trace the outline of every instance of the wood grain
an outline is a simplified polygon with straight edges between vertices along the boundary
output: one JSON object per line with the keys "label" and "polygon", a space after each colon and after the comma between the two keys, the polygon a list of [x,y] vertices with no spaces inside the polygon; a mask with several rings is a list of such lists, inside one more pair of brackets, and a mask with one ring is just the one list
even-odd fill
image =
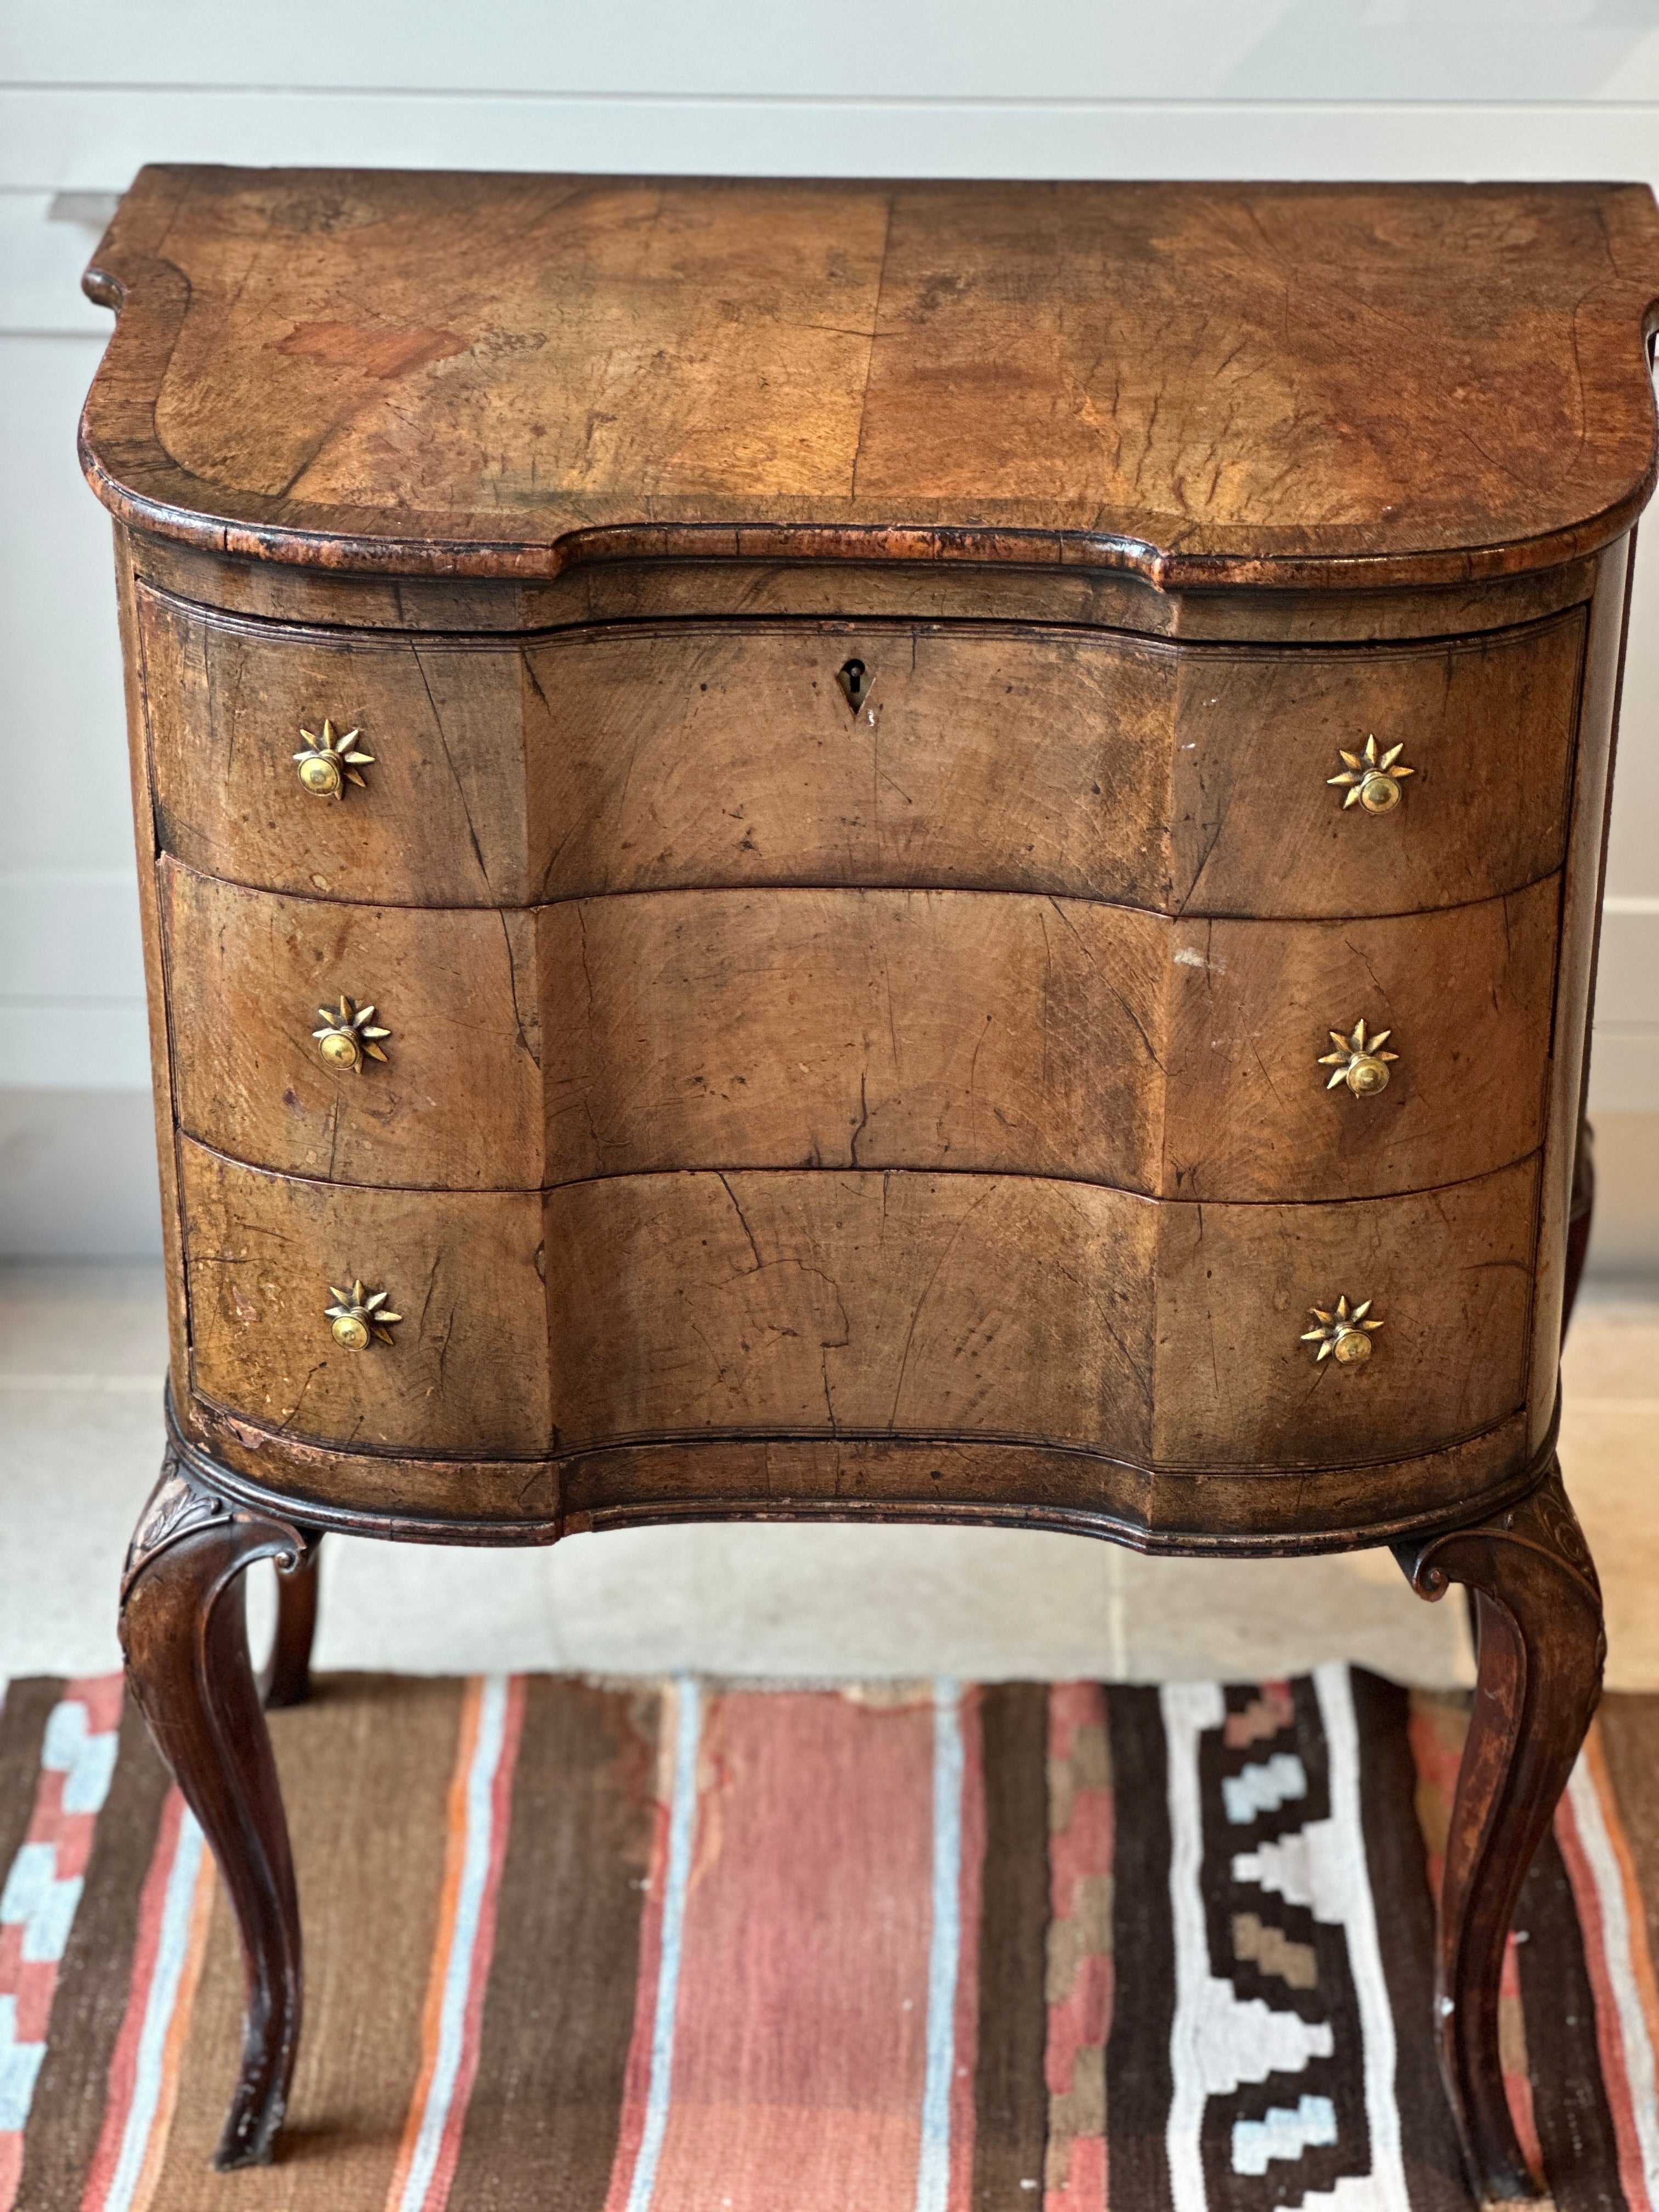
{"label": "wood grain", "polygon": [[[1470,908],[1357,923],[1182,922],[1097,902],[1007,894],[833,890],[652,893],[525,910],[369,908],[252,891],[161,861],[170,991],[181,1024],[204,1040],[178,1072],[180,1126],[209,1146],[252,1164],[326,1181],[414,1188],[520,1188],[655,1170],[823,1166],[989,1170],[1103,1182],[1152,1195],[1237,1200],[1366,1196],[1467,1179],[1531,1153],[1540,1139],[1559,879]],[[323,1062],[313,1036],[320,1006],[345,992],[391,1027],[386,1063],[342,1073]],[[1384,1092],[1363,1099],[1331,1089],[1319,1056],[1363,1016],[1399,1055]]]}
{"label": "wood grain", "polygon": [[[617,1176],[547,1194],[404,1194],[295,1182],[228,1163],[187,1141],[183,1147],[194,1387],[208,1398],[272,1430],[355,1448],[532,1458],[655,1436],[892,1434],[1060,1443],[1146,1465],[1249,1468],[1352,1465],[1433,1449],[1486,1429],[1525,1402],[1536,1162],[1437,1193],[1318,1207],[1168,1206],[1099,1186],[1035,1177],[819,1170]],[[1373,1297],[1389,1332],[1365,1367],[1339,1371],[1299,1340],[1309,1306]],[[355,1275],[390,1292],[403,1319],[394,1344],[352,1353],[333,1345],[323,1312],[330,1287]]]}
{"label": "wood grain", "polygon": [[[842,884],[1025,890],[1195,914],[1344,916],[1455,905],[1525,886],[1559,866],[1583,630],[1582,609],[1516,630],[1430,645],[1281,652],[1163,645],[1109,635],[938,626],[691,626],[571,631],[530,642],[346,637],[224,621],[146,592],[141,600],[161,843],[195,868],[268,888],[422,905],[496,904],[690,885]],[[319,800],[300,786],[291,754],[325,714],[375,755],[363,790]],[[1329,779],[1371,733],[1404,746],[1414,775],[1391,815],[1346,807]],[[836,675],[853,658],[872,672],[867,702],[853,714]]]}
{"label": "wood grain", "polygon": [[679,553],[734,526],[782,552],[1091,562],[1179,581],[1354,581],[1353,563],[1386,564],[1402,584],[1553,566],[1626,529],[1651,483],[1655,420],[1638,336],[1659,290],[1659,217],[1644,186],[876,183],[253,171],[179,166],[142,171],[86,281],[124,319],[88,404],[83,450],[94,487],[127,520],[222,551],[388,572],[553,574],[597,536]]}

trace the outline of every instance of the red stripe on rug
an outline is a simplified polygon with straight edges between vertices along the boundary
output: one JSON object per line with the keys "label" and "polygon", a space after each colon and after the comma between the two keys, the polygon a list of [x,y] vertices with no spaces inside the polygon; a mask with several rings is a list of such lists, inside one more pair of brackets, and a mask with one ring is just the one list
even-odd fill
{"label": "red stripe on rug", "polygon": [[[1637,2109],[1638,2086],[1632,2077],[1632,2054],[1627,2047],[1621,1999],[1632,2006],[1639,2043],[1653,1978],[1646,1954],[1645,1926],[1638,1912],[1632,1915],[1622,1879],[1630,1861],[1594,1722],[1580,1771],[1557,1808],[1553,1825],[1577,1909],[1595,2008],[1597,2051],[1617,2147],[1620,2180],[1630,2212],[1655,2212]],[[1587,1778],[1614,1864],[1598,1869],[1583,1830],[1574,1796]],[[1609,1921],[1615,1915],[1625,1923],[1619,1949]],[[1650,2045],[1636,2056],[1650,2073],[1654,2056]],[[1654,2095],[1650,2080],[1639,2090],[1650,2109]],[[1603,1880],[1618,1888],[1618,1895],[1603,1896]]]}
{"label": "red stripe on rug", "polygon": [[[1104,2050],[1109,2034],[1115,1986],[1109,1928],[1102,1926],[1100,1906],[1114,1870],[1114,1792],[1109,1784],[1076,1779],[1091,1763],[1081,1753],[1085,1737],[1104,1747],[1107,1727],[1105,1692],[1096,1683],[1053,1685],[1048,1698],[1048,1757],[1052,1790],[1066,1777],[1064,1812],[1049,1838],[1050,1977],[1045,2048],[1045,2077],[1050,2100],[1050,2150],[1044,2212],[1099,2212],[1108,2201],[1109,2166],[1103,2088],[1079,2082],[1080,2061],[1103,2085]],[[1066,1979],[1054,1985],[1063,1960]]]}
{"label": "red stripe on rug", "polygon": [[[836,1692],[734,1692],[708,1701],[695,1856],[685,1903],[669,2113],[651,2202],[653,2212],[911,2212],[915,2202],[927,2050],[935,1717],[933,1701],[872,1702]],[[950,2095],[953,2123],[972,2106],[982,1791],[975,1701],[964,1700],[963,1854],[973,1875],[960,1888],[962,1954],[951,2006],[956,2037]],[[642,2129],[660,1949],[665,1816],[660,1820],[645,1929],[624,2125],[609,2212],[624,2206]],[[971,2169],[971,2116],[951,2148],[949,2203],[967,2207]]]}

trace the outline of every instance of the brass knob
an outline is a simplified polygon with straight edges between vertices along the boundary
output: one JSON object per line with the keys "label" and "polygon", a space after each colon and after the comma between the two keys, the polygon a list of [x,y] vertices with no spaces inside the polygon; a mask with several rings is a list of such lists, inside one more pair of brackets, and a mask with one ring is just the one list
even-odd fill
{"label": "brass knob", "polygon": [[363,750],[349,750],[360,733],[356,728],[337,736],[331,720],[323,720],[321,736],[302,727],[300,733],[307,744],[292,757],[298,766],[298,775],[302,786],[314,795],[342,799],[347,781],[366,787],[365,780],[358,771],[362,765],[373,764],[375,757]]}
{"label": "brass knob", "polygon": [[1339,748],[1340,757],[1346,765],[1344,771],[1326,780],[1330,786],[1348,787],[1342,803],[1345,809],[1358,804],[1366,811],[1379,815],[1398,805],[1401,794],[1400,780],[1416,773],[1412,768],[1397,764],[1404,745],[1397,744],[1379,756],[1375,735],[1368,736],[1363,752],[1357,755]]}
{"label": "brass knob", "polygon": [[386,1028],[373,1025],[376,1008],[371,1004],[357,1009],[350,999],[342,994],[337,1011],[320,1006],[317,1011],[324,1026],[312,1032],[319,1044],[320,1055],[329,1066],[362,1074],[365,1057],[385,1062],[388,1058],[378,1042],[392,1034]]}
{"label": "brass knob", "polygon": [[349,1291],[331,1286],[331,1295],[336,1303],[324,1310],[331,1321],[332,1339],[344,1348],[363,1350],[375,1340],[390,1346],[393,1341],[389,1325],[401,1321],[402,1316],[386,1309],[387,1291],[366,1292],[362,1279],[356,1279]]}
{"label": "brass knob", "polygon": [[1346,1296],[1338,1298],[1334,1311],[1314,1307],[1310,1310],[1318,1326],[1303,1333],[1301,1341],[1317,1344],[1316,1364],[1332,1357],[1344,1366],[1361,1364],[1370,1358],[1372,1349],[1370,1334],[1383,1325],[1380,1320],[1367,1318],[1373,1301],[1366,1299],[1351,1309]]}
{"label": "brass knob", "polygon": [[1333,1029],[1328,1034],[1335,1050],[1321,1057],[1318,1064],[1334,1068],[1326,1088],[1333,1090],[1344,1082],[1356,1097],[1374,1096],[1387,1087],[1389,1079],[1389,1065],[1398,1059],[1398,1054],[1381,1049],[1393,1032],[1386,1029],[1367,1036],[1366,1024],[1361,1018],[1346,1037]]}

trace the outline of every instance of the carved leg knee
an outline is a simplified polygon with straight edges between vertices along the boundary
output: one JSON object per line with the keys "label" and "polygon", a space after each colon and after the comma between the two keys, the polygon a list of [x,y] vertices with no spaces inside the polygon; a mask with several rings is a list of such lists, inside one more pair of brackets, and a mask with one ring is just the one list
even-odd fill
{"label": "carved leg knee", "polygon": [[1454,1580],[1473,1590],[1478,1615],[1478,1680],[1449,1836],[1439,1910],[1437,1998],[1442,2068],[1477,2187],[1490,2199],[1537,2195],[1516,2136],[1504,2091],[1498,2046],[1499,1987],[1507,1939],[1523,1880],[1569,1777],[1599,1697],[1605,1650],[1601,1592],[1587,1547],[1553,1463],[1543,1485],[1519,1504],[1471,1528],[1396,1544],[1396,1556],[1419,1595],[1437,1600]]}
{"label": "carved leg knee", "polygon": [[241,2069],[215,2164],[225,2168],[266,2162],[283,2116],[299,2034],[301,2007],[301,1938],[290,1848],[274,1761],[247,1650],[242,1571],[259,1558],[299,1565],[308,1544],[299,1530],[235,1504],[215,1489],[199,1462],[170,1453],[136,1531],[123,1583],[120,1628],[130,1685],[161,1753],[216,1856],[235,1915],[244,1956],[247,1996]]}

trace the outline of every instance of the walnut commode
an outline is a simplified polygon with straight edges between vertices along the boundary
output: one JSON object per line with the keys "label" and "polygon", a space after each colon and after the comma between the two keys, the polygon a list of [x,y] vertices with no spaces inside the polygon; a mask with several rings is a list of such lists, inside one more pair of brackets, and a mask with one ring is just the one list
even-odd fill
{"label": "walnut commode", "polygon": [[1600,1595],[1553,1459],[1559,1340],[1587,1224],[1574,1170],[1631,539],[1656,455],[1644,342],[1659,288],[1659,218],[1645,189],[739,183],[173,168],[143,173],[87,279],[122,319],[86,409],[83,460],[117,524],[173,1302],[170,1457],[130,1558],[122,1621],[133,1686],[220,1859],[248,1956],[247,2039],[221,2162],[270,2156],[299,2033],[301,1938],[285,1829],[235,1592],[254,1557],[289,1571],[273,1694],[302,1696],[320,1534],[518,1543],[654,1518],[953,1519],[1072,1529],[1164,1552],[1263,1554],[1391,1542],[1419,1592],[1476,1591],[1481,1683],[1442,1891],[1437,2035],[1474,2177],[1492,2196],[1530,2194],[1498,2065],[1498,1977],[1518,1886],[1588,1724],[1602,1663]]}

